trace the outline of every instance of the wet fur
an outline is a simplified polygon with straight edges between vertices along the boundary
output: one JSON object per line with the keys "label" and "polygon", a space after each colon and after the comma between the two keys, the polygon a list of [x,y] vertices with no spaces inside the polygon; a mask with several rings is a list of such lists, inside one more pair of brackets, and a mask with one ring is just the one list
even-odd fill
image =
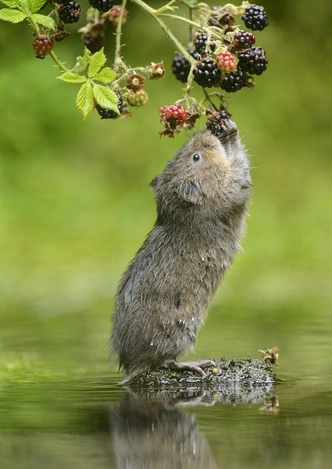
{"label": "wet fur", "polygon": [[[194,346],[197,332],[205,317],[211,299],[240,246],[239,242],[243,232],[246,207],[250,194],[251,183],[246,153],[239,139],[235,124],[231,122],[219,139],[206,130],[196,132],[167,164],[163,172],[154,178],[151,185],[155,193],[157,208],[157,219],[154,227],[130,264],[122,279],[116,296],[112,335],[113,351],[118,354],[120,367],[124,368],[130,377],[147,370],[161,365],[165,359],[174,359]],[[191,157],[195,152],[200,154],[200,161],[196,164]]]}

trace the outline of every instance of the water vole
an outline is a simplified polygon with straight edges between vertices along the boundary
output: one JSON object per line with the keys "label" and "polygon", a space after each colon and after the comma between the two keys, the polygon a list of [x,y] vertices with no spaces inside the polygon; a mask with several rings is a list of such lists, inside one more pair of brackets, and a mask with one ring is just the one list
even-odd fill
{"label": "water vole", "polygon": [[151,183],[155,195],[157,207],[157,219],[154,227],[130,264],[122,279],[116,296],[112,335],[113,349],[118,354],[120,366],[127,372],[127,381],[139,373],[163,365],[178,369],[189,369],[204,374],[202,367],[211,364],[210,360],[185,363],[179,363],[174,360],[188,349],[194,347],[197,332],[205,317],[211,299],[240,246],[239,242],[243,231],[247,205],[251,187],[250,170],[246,152],[240,141],[235,123],[227,120],[219,139],[206,129],[195,133],[167,164],[163,172],[156,176]]}

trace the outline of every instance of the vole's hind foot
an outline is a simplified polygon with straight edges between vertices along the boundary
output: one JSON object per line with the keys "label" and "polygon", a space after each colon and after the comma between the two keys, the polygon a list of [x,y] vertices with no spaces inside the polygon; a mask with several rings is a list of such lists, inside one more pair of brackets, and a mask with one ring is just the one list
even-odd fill
{"label": "vole's hind foot", "polygon": [[165,360],[163,364],[164,367],[168,369],[176,370],[181,371],[194,371],[202,375],[203,376],[205,376],[204,370],[202,368],[206,366],[215,366],[215,363],[211,360],[208,359],[204,360],[200,360],[189,362],[176,362],[175,360],[171,359],[169,360]]}

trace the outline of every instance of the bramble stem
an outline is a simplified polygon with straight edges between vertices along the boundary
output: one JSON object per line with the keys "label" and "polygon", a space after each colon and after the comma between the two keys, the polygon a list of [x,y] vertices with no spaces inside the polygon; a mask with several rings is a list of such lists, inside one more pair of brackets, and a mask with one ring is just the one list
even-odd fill
{"label": "bramble stem", "polygon": [[115,57],[114,60],[114,71],[117,72],[120,66],[124,68],[126,70],[127,68],[121,57],[121,50],[122,46],[121,44],[122,28],[122,24],[124,12],[126,6],[127,0],[122,0],[122,5],[117,26],[116,33]]}
{"label": "bramble stem", "polygon": [[[135,3],[150,15],[158,23],[161,28],[169,38],[174,44],[179,52],[181,52],[184,57],[192,64],[194,63],[194,60],[178,40],[172,32],[163,21],[159,17],[157,13],[159,10],[155,10],[148,5],[142,0],[132,0],[133,3]],[[169,15],[163,14],[164,17]]]}
{"label": "bramble stem", "polygon": [[70,72],[70,71],[58,58],[52,50],[48,55],[50,55],[52,59],[60,69],[61,71],[66,72]]}

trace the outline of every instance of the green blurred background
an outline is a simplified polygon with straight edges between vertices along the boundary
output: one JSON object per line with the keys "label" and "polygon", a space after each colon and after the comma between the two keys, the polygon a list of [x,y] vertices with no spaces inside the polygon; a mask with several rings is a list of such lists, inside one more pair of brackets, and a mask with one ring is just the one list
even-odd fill
{"label": "green blurred background", "polygon": [[[181,97],[181,84],[171,74],[171,63],[176,49],[149,17],[129,2],[129,21],[124,27],[124,57],[131,66],[139,66],[163,60],[167,71],[166,79],[145,83],[150,99],[144,108],[134,109],[132,118],[104,121],[94,111],[84,122],[74,104],[78,87],[55,79],[59,74],[51,59],[35,60],[32,48],[32,35],[28,25],[0,24],[0,108],[1,112],[0,139],[1,160],[0,165],[0,375],[3,380],[37,377],[116,372],[116,365],[108,360],[108,340],[113,299],[120,276],[154,223],[156,207],[148,184],[187,138],[184,132],[173,140],[159,137],[158,108]],[[325,0],[309,1],[281,0],[262,2],[268,13],[271,26],[257,34],[256,44],[265,47],[269,61],[268,71],[259,78],[255,90],[245,89],[230,96],[230,110],[251,156],[254,190],[243,248],[215,298],[208,318],[198,337],[196,356],[258,356],[257,348],[279,345],[281,352],[281,372],[289,376],[305,375],[323,384],[332,370],[331,351],[332,260],[331,229],[332,220],[331,155],[331,37],[332,4]],[[75,25],[68,28],[73,32],[69,39],[56,45],[55,52],[71,67],[83,48]],[[110,26],[106,48],[111,63],[115,41]],[[175,22],[170,25],[184,42],[187,37],[187,30]],[[205,127],[201,118],[196,129]]]}

